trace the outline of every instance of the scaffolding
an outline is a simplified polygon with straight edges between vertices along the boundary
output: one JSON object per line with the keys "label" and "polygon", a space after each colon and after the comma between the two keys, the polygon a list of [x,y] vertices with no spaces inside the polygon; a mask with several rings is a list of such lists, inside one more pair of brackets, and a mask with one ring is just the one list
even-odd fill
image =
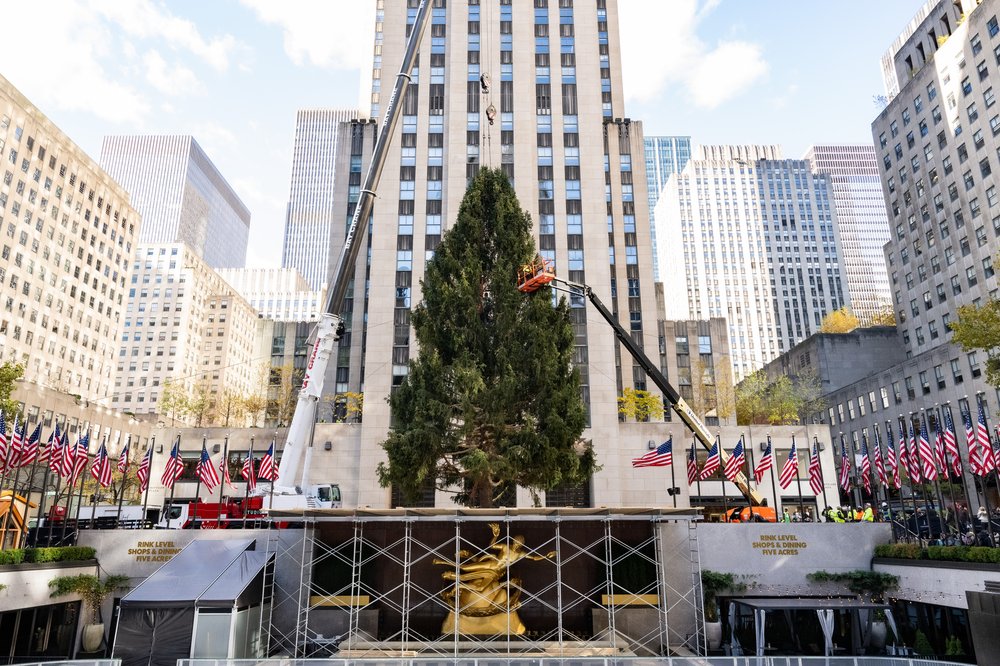
{"label": "scaffolding", "polygon": [[[497,509],[307,510],[274,517],[304,525],[302,530],[274,530],[266,548],[277,552],[273,609],[269,621],[269,655],[293,657],[388,658],[482,656],[648,656],[705,654],[699,559],[694,523],[699,516],[689,509],[629,509],[527,508]],[[511,544],[519,553],[504,570],[501,622],[507,621],[507,629],[492,634],[469,632],[460,621],[444,622],[462,609],[459,591],[470,562],[492,561]]]}

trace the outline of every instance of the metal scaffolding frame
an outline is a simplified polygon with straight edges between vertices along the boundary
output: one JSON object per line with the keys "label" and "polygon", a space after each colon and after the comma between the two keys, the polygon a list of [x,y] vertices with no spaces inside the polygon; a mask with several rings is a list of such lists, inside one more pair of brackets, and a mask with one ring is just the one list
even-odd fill
{"label": "metal scaffolding frame", "polygon": [[[698,517],[689,509],[480,509],[307,510],[286,516],[304,525],[299,542],[269,538],[268,548],[277,551],[277,569],[286,575],[275,577],[274,607],[271,614],[269,654],[296,657],[398,658],[418,656],[631,655],[704,654],[699,561],[694,522]],[[456,592],[462,564],[491,552],[491,523],[498,524],[498,543],[510,544],[516,535],[524,535],[523,559],[512,565],[504,583],[527,630],[522,636],[510,631],[511,613],[506,614],[509,632],[491,636],[460,633],[459,622],[445,635],[442,621],[454,610],[448,591]],[[442,574],[451,567],[452,580],[444,580]]]}

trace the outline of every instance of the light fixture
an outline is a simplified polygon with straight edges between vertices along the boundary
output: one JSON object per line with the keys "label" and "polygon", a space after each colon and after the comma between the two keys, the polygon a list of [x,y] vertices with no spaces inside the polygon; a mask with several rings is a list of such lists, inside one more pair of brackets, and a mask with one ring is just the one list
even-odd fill
{"label": "light fixture", "polygon": [[657,445],[655,440],[650,439],[647,443],[648,450],[652,450],[657,448]]}
{"label": "light fixture", "polygon": [[217,443],[213,445],[213,453],[218,453],[221,449],[221,448],[220,444]]}
{"label": "light fixture", "polygon": [[161,444],[156,446],[156,453],[161,454],[163,453],[163,445]]}
{"label": "light fixture", "polygon": [[324,444],[324,450],[327,451],[331,451],[332,449],[332,442],[327,440]]}

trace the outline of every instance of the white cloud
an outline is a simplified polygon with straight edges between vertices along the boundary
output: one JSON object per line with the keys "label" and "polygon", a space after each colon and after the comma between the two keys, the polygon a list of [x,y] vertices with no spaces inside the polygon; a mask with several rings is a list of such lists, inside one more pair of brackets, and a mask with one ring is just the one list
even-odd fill
{"label": "white cloud", "polygon": [[147,81],[161,92],[170,95],[179,95],[200,92],[202,87],[195,73],[182,65],[171,65],[155,50],[149,50],[143,59]]}
{"label": "white cloud", "polygon": [[139,39],[160,39],[172,47],[189,52],[219,71],[227,70],[232,55],[239,45],[232,35],[225,35],[208,39],[203,37],[193,22],[174,16],[148,0],[91,0],[89,9],[121,27],[126,34]]}
{"label": "white cloud", "polygon": [[324,0],[285,0],[279,3],[272,0],[241,0],[242,4],[252,9],[262,22],[279,25],[283,30],[285,52],[296,65],[312,64],[317,66],[350,69],[360,69],[370,62],[372,52],[374,21],[374,2],[354,0],[349,2]]}
{"label": "white cloud", "polygon": [[769,70],[760,45],[738,40],[720,41],[713,46],[705,43],[698,37],[699,24],[720,4],[720,0],[672,0],[666,3],[659,0],[630,0],[619,4],[624,91],[627,98],[642,101],[652,100],[671,87],[679,88],[691,103],[701,108],[710,109],[736,97],[762,79]]}
{"label": "white cloud", "polygon": [[[149,112],[149,104],[134,87],[120,82],[106,71],[105,62],[112,60],[114,37],[108,26],[96,19],[87,7],[72,1],[46,3],[13,2],[4,6],[4,25],[23,27],[17,30],[8,30],[0,44],[0,62],[4,63],[3,74],[29,98],[37,104],[72,111],[87,111],[107,121],[135,124]],[[27,26],[42,26],[47,47],[39,48],[39,32]]]}

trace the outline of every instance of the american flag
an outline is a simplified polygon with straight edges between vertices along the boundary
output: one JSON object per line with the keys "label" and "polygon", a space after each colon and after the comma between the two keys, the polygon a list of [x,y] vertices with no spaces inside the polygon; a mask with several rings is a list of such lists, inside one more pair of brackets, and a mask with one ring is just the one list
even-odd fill
{"label": "american flag", "polygon": [[746,459],[743,440],[742,437],[734,448],[732,454],[726,462],[724,469],[724,474],[726,478],[735,483],[746,463]]}
{"label": "american flag", "polygon": [[128,461],[130,445],[131,436],[130,433],[127,437],[126,442],[119,455],[117,465],[117,469],[119,473],[124,474],[128,471],[129,459]]}
{"label": "american flag", "polygon": [[241,469],[241,473],[247,484],[247,490],[252,493],[256,486],[256,478],[253,461],[253,453],[251,451],[244,461]]}
{"label": "american flag", "polygon": [[698,480],[698,470],[696,454],[696,445],[693,441],[687,457],[687,474],[689,486],[693,485]]}
{"label": "american flag", "polygon": [[811,491],[817,496],[823,493],[824,487],[819,457],[818,442],[814,442],[809,462],[809,482]]}
{"label": "american flag", "polygon": [[109,487],[112,481],[112,466],[107,452],[105,440],[101,445],[93,462],[91,468],[91,475],[97,480],[101,487]]}
{"label": "american flag", "polygon": [[865,491],[866,494],[871,495],[871,466],[867,444],[867,436],[862,432],[862,447],[861,454],[862,458],[860,468],[860,473]]}
{"label": "american flag", "polygon": [[877,425],[873,427],[874,441],[874,464],[877,477],[882,486],[888,486],[888,482],[885,468],[883,462],[881,450],[881,435]]}
{"label": "american flag", "polygon": [[275,464],[274,453],[275,442],[273,441],[259,463],[257,475],[258,480],[275,481],[278,477],[278,469]]}
{"label": "american flag", "polygon": [[996,469],[996,463],[991,440],[986,422],[983,404],[980,403],[978,409],[977,438],[979,446],[979,453],[981,466],[984,475]]}
{"label": "american flag", "polygon": [[199,479],[207,488],[210,491],[219,484],[219,476],[212,462],[204,441],[200,459],[196,469],[196,475]]}
{"label": "american flag", "polygon": [[50,450],[48,464],[50,471],[61,477],[62,473],[63,460],[65,455],[65,450],[63,444],[63,438],[57,420],[54,431],[50,439],[49,446]]}
{"label": "american flag", "polygon": [[654,449],[639,457],[632,459],[632,467],[638,467],[661,466],[672,466],[672,437]]}
{"label": "american flag", "polygon": [[754,474],[755,482],[759,485],[764,475],[767,471],[772,469],[773,463],[773,452],[771,439],[769,435],[768,437],[766,449],[754,470]]}
{"label": "american flag", "polygon": [[948,467],[944,441],[944,435],[941,426],[941,420],[939,415],[936,415],[934,420],[935,426],[935,437],[934,448],[936,465],[941,475],[946,480],[949,476]]}
{"label": "american flag", "polygon": [[139,481],[139,492],[142,493],[146,491],[150,477],[151,463],[153,452],[153,445],[150,443],[144,456],[137,470],[136,474]]}
{"label": "american flag", "polygon": [[889,471],[891,474],[893,486],[897,489],[901,489],[901,482],[900,478],[897,453],[894,441],[894,435],[892,430],[891,421],[885,421],[887,453],[887,459],[889,466]]}
{"label": "american flag", "polygon": [[3,411],[0,409],[0,471],[3,471],[6,461],[9,449],[9,442],[6,430],[6,420]]}
{"label": "american flag", "polygon": [[918,448],[920,459],[923,465],[921,474],[924,479],[929,482],[937,479],[938,473],[934,453],[928,435],[926,418],[920,418],[920,436]]}
{"label": "american flag", "polygon": [[220,468],[221,476],[223,484],[227,485],[234,488],[229,471],[228,461],[226,456],[222,456],[220,463]]}
{"label": "american flag", "polygon": [[5,469],[13,469],[17,467],[22,451],[24,436],[25,423],[19,423],[19,419],[16,414],[10,441],[10,445],[4,463]]}
{"label": "american flag", "polygon": [[23,446],[19,461],[19,466],[24,467],[29,465],[39,458],[41,434],[41,425],[39,422]]}
{"label": "american flag", "polygon": [[716,440],[710,450],[704,466],[703,467],[700,474],[700,479],[704,480],[708,478],[720,469],[721,465],[720,449],[718,440]]}
{"label": "american flag", "polygon": [[163,472],[161,476],[161,484],[167,488],[171,489],[176,481],[183,475],[184,469],[184,463],[179,451],[180,438],[178,438],[172,448],[171,453],[167,461]]}
{"label": "american flag", "polygon": [[906,451],[908,458],[906,468],[912,483],[920,483],[921,479],[920,466],[917,441],[916,436],[916,432],[911,421],[904,420],[902,428],[904,435],[908,426],[909,434],[908,442],[905,447],[901,447],[901,452]]}
{"label": "american flag", "polygon": [[952,472],[956,479],[961,479],[962,473],[962,464],[955,431],[954,426],[949,408],[946,408],[944,414],[945,426],[944,435],[944,443],[946,452],[950,456]]}
{"label": "american flag", "polygon": [[986,472],[983,470],[976,431],[972,422],[971,413],[967,412],[962,413],[967,441],[970,470],[974,475],[985,476]]}
{"label": "american flag", "polygon": [[798,463],[796,445],[793,438],[792,446],[788,457],[782,467],[779,477],[779,484],[784,490],[790,484],[792,480],[796,478],[798,474]]}
{"label": "american flag", "polygon": [[87,465],[89,456],[89,431],[79,438],[76,445],[72,451],[72,457],[69,476],[69,487],[73,487]]}
{"label": "american flag", "polygon": [[61,464],[59,475],[63,478],[69,478],[72,474],[74,467],[74,460],[75,450],[69,439],[68,431],[64,433],[64,442],[62,455],[60,460]]}
{"label": "american flag", "polygon": [[841,433],[841,459],[840,482],[840,487],[847,493],[850,489],[850,477],[851,465],[848,457],[846,453],[846,448],[844,439]]}

